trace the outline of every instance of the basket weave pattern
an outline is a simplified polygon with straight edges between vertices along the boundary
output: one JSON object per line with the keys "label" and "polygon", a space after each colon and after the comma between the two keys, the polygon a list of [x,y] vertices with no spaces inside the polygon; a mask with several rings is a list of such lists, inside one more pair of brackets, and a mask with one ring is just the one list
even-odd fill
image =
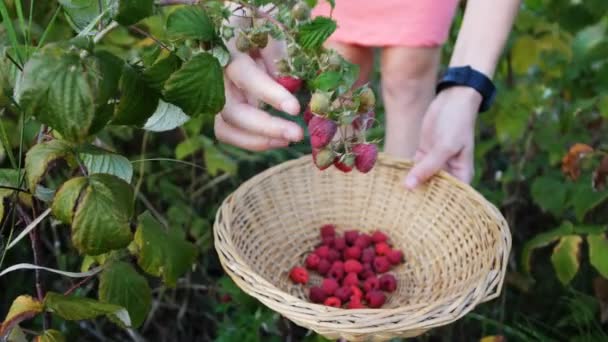
{"label": "basket weave pattern", "polygon": [[[472,310],[477,304],[497,297],[501,290],[511,243],[508,226],[498,210],[470,187],[442,172],[420,189],[412,192],[404,190],[400,182],[412,165],[381,154],[376,167],[368,174],[353,172],[345,174],[333,169],[319,171],[314,167],[310,155],[274,167],[252,178],[226,199],[218,212],[214,228],[215,246],[224,269],[240,288],[269,307],[297,324],[315,331],[329,338],[343,337],[349,340],[384,340],[395,337],[410,337],[419,335],[431,328],[451,323]],[[311,273],[311,283],[305,288],[290,283],[288,272],[294,265],[303,265],[306,256],[319,242],[319,226],[332,223],[343,229],[354,228],[366,231],[381,229],[389,234],[392,243],[404,252],[405,263],[391,271],[398,278],[398,290],[390,295],[384,308],[350,310],[333,308],[311,303],[307,298],[307,287],[319,284],[322,280],[315,273]]]}

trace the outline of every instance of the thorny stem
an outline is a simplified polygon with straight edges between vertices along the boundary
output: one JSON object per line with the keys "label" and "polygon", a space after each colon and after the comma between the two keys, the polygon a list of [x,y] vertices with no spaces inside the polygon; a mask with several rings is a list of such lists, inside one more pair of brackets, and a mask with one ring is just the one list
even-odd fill
{"label": "thorny stem", "polygon": [[65,291],[63,295],[66,296],[70,295],[72,293],[90,280],[96,276],[96,274],[92,275],[87,277],[75,284],[66,291]]}

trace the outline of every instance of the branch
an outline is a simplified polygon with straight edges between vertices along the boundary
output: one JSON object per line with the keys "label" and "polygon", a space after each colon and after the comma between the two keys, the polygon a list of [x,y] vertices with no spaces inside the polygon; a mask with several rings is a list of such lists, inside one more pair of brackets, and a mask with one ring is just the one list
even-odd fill
{"label": "branch", "polygon": [[114,21],[112,21],[108,26],[96,34],[94,38],[93,37],[93,42],[96,44],[100,42],[107,34],[119,26],[118,22]]}
{"label": "branch", "polygon": [[196,4],[200,1],[196,0],[161,0],[155,3],[158,6],[167,6],[184,4],[185,5],[191,5]]}
{"label": "branch", "polygon": [[63,295],[66,296],[70,295],[74,291],[79,288],[87,282],[96,276],[96,274],[94,274],[87,277],[75,284],[66,291],[65,291]]}
{"label": "branch", "polygon": [[157,38],[152,35],[149,33],[135,26],[130,26],[129,29],[146,37],[151,39],[161,47],[166,50],[170,52],[172,51],[172,50]]}
{"label": "branch", "polygon": [[252,5],[246,3],[242,1],[239,1],[239,4],[244,7],[249,9],[254,12],[255,15],[263,18],[269,21],[277,26],[282,30],[287,33],[288,29],[284,24],[280,22],[269,14],[269,12],[273,10],[274,8],[270,9],[268,13]]}

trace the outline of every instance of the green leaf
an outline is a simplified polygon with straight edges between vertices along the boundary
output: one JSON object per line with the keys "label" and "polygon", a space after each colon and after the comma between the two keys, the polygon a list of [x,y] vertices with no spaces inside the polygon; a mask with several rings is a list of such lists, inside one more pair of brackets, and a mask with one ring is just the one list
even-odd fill
{"label": "green leaf", "polygon": [[[104,0],[101,2],[102,8],[101,10],[99,6],[100,2],[99,0],[59,0],[72,24],[73,24],[78,31],[82,30],[90,24],[101,13],[103,8],[107,8],[115,0]],[[107,24],[107,20],[103,22]]]}
{"label": "green leaf", "polygon": [[43,334],[39,336],[36,337],[33,342],[64,342],[66,341],[64,336],[60,331],[52,329],[48,329],[50,330],[45,330]]}
{"label": "green leaf", "polygon": [[116,21],[123,25],[132,25],[145,18],[153,14],[154,4],[154,0],[118,0],[118,12],[115,17]]}
{"label": "green leaf", "polygon": [[4,321],[0,325],[0,339],[2,339],[5,335],[9,333],[12,328],[24,320],[30,319],[43,311],[43,305],[39,301],[28,295],[21,295],[16,298],[11,305]]}
{"label": "green leaf", "polygon": [[532,252],[536,249],[547,246],[552,243],[564,236],[569,235],[573,233],[573,225],[569,222],[565,222],[560,226],[553,230],[539,234],[527,241],[524,245],[522,249],[522,269],[524,274],[529,276],[531,273],[531,260]]}
{"label": "green leaf", "polygon": [[538,50],[538,46],[537,39],[529,35],[522,35],[514,42],[512,50],[512,63],[514,71],[519,74],[523,74],[527,72],[529,68],[536,64],[540,55],[540,51]]}
{"label": "green leaf", "polygon": [[134,328],[139,327],[144,321],[150,309],[152,296],[151,290],[145,277],[141,276],[129,263],[117,261],[105,268],[100,277],[99,290],[99,299],[103,302],[119,305],[127,309]]}
{"label": "green leaf", "polygon": [[125,247],[131,242],[132,238],[130,227],[130,221],[133,211],[133,192],[131,186],[123,180],[115,176],[107,174],[94,174],[87,177],[78,177],[65,182],[57,192],[52,207],[53,215],[62,222],[72,225],[72,242],[81,254],[96,255]]}
{"label": "green leaf", "polygon": [[105,122],[96,121],[96,112],[108,104],[108,94],[106,90],[104,78],[100,77],[101,69],[98,59],[93,56],[84,57],[88,52],[74,47],[64,48],[55,44],[49,44],[34,54],[25,66],[20,88],[19,101],[26,115],[34,116],[41,122],[50,126],[68,140],[80,142],[100,128]]}
{"label": "green leaf", "polygon": [[580,246],[583,239],[577,235],[569,235],[561,238],[560,242],[556,246],[553,251],[551,258],[552,263],[556,272],[556,274],[561,283],[565,285],[569,284],[578,271],[580,260],[579,262]]}
{"label": "green leaf", "polygon": [[608,94],[605,94],[601,96],[600,97],[598,105],[600,112],[600,113],[604,118],[608,118]]}
{"label": "green leaf", "polygon": [[165,100],[182,108],[185,113],[191,116],[202,114],[214,114],[219,112],[224,106],[225,102],[223,72],[218,60],[211,55],[206,53],[202,53],[195,56],[189,61],[184,64],[181,69],[176,72],[166,81],[164,91]]}
{"label": "green leaf", "polygon": [[139,216],[139,225],[135,234],[135,243],[138,250],[138,265],[146,272],[155,276],[162,276],[165,283],[169,286],[174,286],[178,278],[188,270],[196,259],[197,253],[195,246],[179,237],[174,233],[164,231],[160,224],[147,211]]}
{"label": "green leaf", "polygon": [[[579,221],[583,221],[586,215],[594,209],[604,203],[608,198],[608,191],[594,191],[591,186],[587,186],[583,185],[576,188],[571,201],[573,205],[576,216]],[[590,184],[591,182],[587,174],[578,181],[582,184]]]}
{"label": "green leaf", "polygon": [[605,40],[606,34],[608,30],[608,25],[606,21],[602,20],[596,24],[588,27],[581,31],[577,33],[572,42],[572,48],[576,56],[580,58],[583,58],[597,46]]}
{"label": "green leaf", "polygon": [[537,204],[545,211],[551,212],[555,216],[559,217],[563,211],[565,206],[567,194],[567,188],[563,185],[563,181],[559,181],[558,179],[550,177],[540,177],[535,179],[533,183],[532,182],[531,193],[532,197]]}
{"label": "green leaf", "polygon": [[157,132],[170,131],[182,125],[188,121],[189,117],[184,113],[182,109],[172,104],[160,100],[157,108],[153,115],[149,118],[143,127],[143,129],[150,131]]}
{"label": "green leaf", "polygon": [[341,73],[334,71],[328,71],[322,73],[316,77],[312,84],[314,89],[317,89],[326,92],[330,91],[338,87],[342,81],[343,77]]}
{"label": "green leaf", "polygon": [[101,173],[110,174],[118,177],[129,183],[131,182],[133,173],[133,167],[130,161],[125,157],[119,154],[107,151],[104,150],[92,145],[87,145],[79,150],[79,156],[90,175],[91,174],[97,174]]}
{"label": "green leaf", "polygon": [[587,241],[589,245],[589,256],[591,265],[605,278],[608,278],[608,240],[606,237],[605,233],[601,233],[597,234],[587,235]]}
{"label": "green leaf", "polygon": [[125,64],[119,86],[121,94],[120,100],[111,123],[117,125],[134,125],[139,126],[143,125],[146,121],[154,112],[158,105],[159,98],[160,94],[155,90],[149,87],[142,74],[131,65]]}
{"label": "green leaf", "polygon": [[321,48],[327,39],[333,34],[337,27],[336,22],[329,18],[320,16],[305,24],[300,27],[297,37],[297,41],[304,49],[313,50]]}
{"label": "green leaf", "polygon": [[34,145],[26,154],[25,165],[26,175],[28,186],[31,192],[34,193],[37,185],[46,173],[50,165],[51,164],[61,159],[65,160],[70,164],[74,164],[74,158],[72,150],[72,145],[68,142],[63,140],[55,139]]}
{"label": "green leaf", "polygon": [[236,161],[227,155],[217,148],[211,140],[203,136],[201,136],[203,140],[204,156],[205,164],[207,168],[207,172],[212,176],[216,176],[219,172],[219,171],[223,171],[227,173],[232,175],[236,174],[237,168],[238,166]]}
{"label": "green leaf", "polygon": [[146,81],[148,86],[158,91],[162,91],[164,84],[169,77],[176,71],[181,67],[182,63],[181,59],[173,53],[169,53],[169,54],[160,58],[152,65],[143,72],[145,81]]}
{"label": "green leaf", "polygon": [[120,322],[123,326],[128,327],[132,326],[129,314],[125,308],[117,305],[100,302],[89,298],[79,297],[73,295],[67,296],[53,292],[47,292],[44,301],[44,305],[47,311],[54,313],[66,320],[84,320],[93,319],[102,315],[106,315],[116,321]]}
{"label": "green leaf", "polygon": [[209,41],[213,39],[215,34],[213,23],[211,21],[204,10],[198,6],[184,6],[171,13],[167,19],[167,34],[170,38],[175,40],[186,39],[195,39],[203,41]]}

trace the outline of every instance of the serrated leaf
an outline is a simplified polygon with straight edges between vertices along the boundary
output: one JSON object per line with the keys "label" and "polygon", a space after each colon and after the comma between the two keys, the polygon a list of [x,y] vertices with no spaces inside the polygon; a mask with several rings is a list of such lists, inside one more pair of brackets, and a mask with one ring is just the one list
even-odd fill
{"label": "serrated leaf", "polygon": [[217,148],[211,140],[203,136],[201,136],[204,150],[204,155],[205,165],[207,168],[207,172],[212,176],[216,176],[220,171],[224,171],[228,174],[234,175],[236,173],[238,165],[236,161],[226,154]]}
{"label": "serrated leaf", "polygon": [[551,213],[558,217],[563,211],[566,203],[567,189],[562,182],[557,179],[549,177],[539,177],[534,180],[531,189],[531,195],[534,200],[542,209]]}
{"label": "serrated leaf", "polygon": [[[78,31],[82,30],[88,26],[103,10],[99,8],[100,0],[59,0],[59,1],[71,22],[75,26]],[[103,0],[102,3],[103,8],[108,8],[114,0]]]}
{"label": "serrated leaf", "polygon": [[46,173],[50,165],[58,160],[62,159],[66,160],[69,164],[73,163],[73,154],[72,150],[73,146],[68,142],[63,140],[55,139],[34,145],[26,154],[25,164],[26,176],[28,187],[32,193],[34,193],[37,185]]}
{"label": "serrated leaf", "polygon": [[569,235],[561,238],[559,242],[554,249],[551,258],[556,274],[561,283],[565,285],[569,284],[578,271],[580,260],[579,262],[580,246],[583,239],[577,235]]}
{"label": "serrated leaf", "polygon": [[119,87],[121,94],[120,101],[116,108],[116,111],[112,120],[112,124],[119,125],[132,125],[139,126],[143,125],[146,121],[154,112],[158,105],[160,94],[155,90],[149,87],[142,74],[135,67],[126,64],[123,69]]}
{"label": "serrated leaf", "polygon": [[341,73],[334,71],[328,71],[322,73],[316,77],[312,84],[314,89],[317,89],[326,92],[330,91],[338,87],[342,81],[343,77]]}
{"label": "serrated leaf", "polygon": [[52,329],[47,329],[49,330],[45,330],[43,334],[38,336],[34,339],[34,342],[64,342],[66,341],[64,336],[60,331]]}
{"label": "serrated leaf", "polygon": [[187,62],[166,81],[164,91],[165,100],[178,106],[188,115],[193,116],[200,114],[215,114],[222,110],[225,104],[224,85],[223,74],[222,69],[217,59],[208,53],[202,53],[194,56],[191,60]]}
{"label": "serrated leaf", "polygon": [[587,241],[589,245],[589,256],[591,265],[605,278],[608,278],[608,240],[606,237],[605,233],[601,233],[597,234],[587,235]]}
{"label": "serrated leaf", "polygon": [[112,254],[113,253],[104,253],[106,254],[95,255],[97,256],[85,255],[84,257],[81,266],[81,272],[85,272],[89,271],[91,267],[95,264],[100,265],[100,266],[105,264]]}
{"label": "serrated leaf", "polygon": [[170,38],[175,40],[182,39],[195,39],[203,41],[209,41],[213,39],[215,33],[213,24],[210,19],[202,8],[198,6],[184,6],[171,13],[167,19],[167,34]]}
{"label": "serrated leaf", "polygon": [[126,309],[120,306],[112,304],[104,303],[89,298],[79,297],[73,295],[67,296],[53,292],[48,292],[45,297],[44,302],[45,309],[56,314],[66,320],[83,320],[92,319],[102,315],[106,315],[119,322],[126,327],[131,327],[131,321],[128,313]]}
{"label": "serrated leaf", "polygon": [[297,41],[304,49],[313,50],[321,48],[327,39],[333,34],[337,27],[336,22],[330,18],[319,16],[300,27],[297,37]]}
{"label": "serrated leaf", "polygon": [[118,0],[118,10],[115,16],[116,21],[123,25],[132,25],[149,16],[153,15],[154,4],[154,0]]}
{"label": "serrated leaf", "polygon": [[19,101],[26,115],[35,117],[41,122],[48,125],[61,134],[65,139],[80,142],[104,125],[95,114],[100,109],[107,105],[108,99],[101,73],[99,61],[93,56],[84,57],[84,51],[71,47],[64,47],[57,44],[49,44],[34,54],[24,67],[23,79],[21,83]]}
{"label": "serrated leaf", "polygon": [[544,247],[556,241],[562,237],[573,233],[573,225],[569,222],[565,222],[557,228],[547,232],[539,234],[527,241],[524,245],[522,249],[522,253],[521,260],[523,273],[528,276],[530,275],[531,271],[531,260],[532,252],[536,249]]}
{"label": "serrated leaf", "polygon": [[125,247],[131,242],[132,238],[130,227],[130,221],[133,211],[133,192],[131,186],[123,180],[115,176],[107,174],[94,174],[87,177],[77,177],[68,181],[57,191],[52,207],[53,215],[61,221],[72,226],[72,242],[81,254],[96,255]]}
{"label": "serrated leaf", "polygon": [[157,132],[170,131],[186,123],[190,118],[184,113],[182,109],[172,104],[160,100],[157,108],[153,115],[149,118],[143,127],[143,129],[150,131]]}
{"label": "serrated leaf", "polygon": [[99,292],[99,299],[103,302],[119,305],[126,308],[132,321],[132,326],[135,328],[139,327],[144,321],[150,309],[152,296],[151,290],[145,277],[141,276],[129,263],[117,261],[105,268],[100,277]]}
{"label": "serrated leaf", "polygon": [[8,334],[14,326],[25,320],[30,319],[43,311],[43,305],[39,301],[28,295],[21,295],[14,300],[4,320],[0,326],[0,339]]}
{"label": "serrated leaf", "polygon": [[146,272],[155,276],[162,276],[164,282],[169,286],[174,286],[178,278],[184,274],[191,266],[197,255],[197,251],[194,245],[188,242],[174,234],[165,232],[160,224],[147,211],[139,216],[139,223],[134,239],[138,252],[137,258],[139,266]]}
{"label": "serrated leaf", "polygon": [[79,156],[82,162],[88,171],[89,174],[97,174],[102,173],[114,175],[122,179],[127,183],[131,183],[133,172],[133,167],[130,161],[125,157],[119,154],[103,150],[92,145],[88,145],[79,150]]}
{"label": "serrated leaf", "polygon": [[162,91],[165,81],[170,77],[172,73],[176,71],[181,67],[182,63],[181,59],[173,53],[169,53],[169,54],[160,58],[152,65],[143,72],[144,78],[148,86],[158,91]]}
{"label": "serrated leaf", "polygon": [[[576,216],[579,221],[583,221],[586,215],[599,206],[608,200],[608,191],[594,191],[591,186],[577,186],[571,199]],[[586,175],[578,181],[583,184],[592,184],[589,175]]]}

